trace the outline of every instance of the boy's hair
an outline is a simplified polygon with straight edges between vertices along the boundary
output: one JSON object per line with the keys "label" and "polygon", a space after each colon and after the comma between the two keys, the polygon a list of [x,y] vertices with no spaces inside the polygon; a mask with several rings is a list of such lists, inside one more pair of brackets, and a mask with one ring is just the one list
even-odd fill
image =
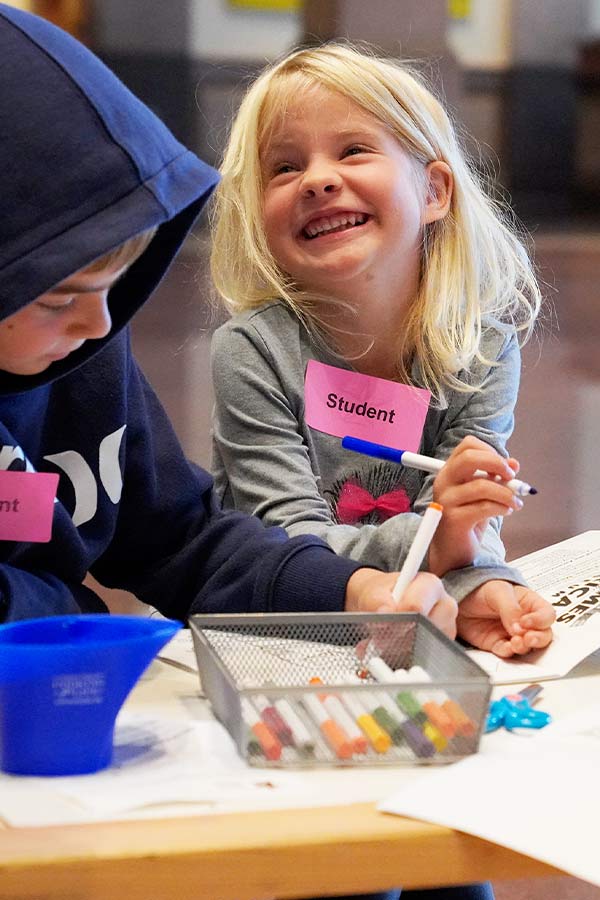
{"label": "boy's hair", "polygon": [[213,230],[212,274],[215,285],[231,313],[256,308],[275,298],[283,298],[307,324],[321,325],[317,311],[322,305],[300,290],[278,266],[267,244],[262,218],[261,147],[282,117],[291,98],[316,84],[346,96],[388,128],[419,168],[437,159],[446,162],[454,174],[454,187],[450,210],[444,218],[424,226],[420,285],[402,335],[398,335],[398,376],[410,383],[411,360],[418,359],[422,382],[443,402],[445,389],[474,390],[456,377],[478,357],[484,316],[511,323],[528,339],[540,306],[540,292],[528,255],[516,233],[510,213],[486,195],[478,176],[461,149],[449,117],[421,76],[403,61],[384,59],[347,45],[333,43],[296,51],[265,70],[253,83],[242,102],[231,131],[212,212]]}
{"label": "boy's hair", "polygon": [[156,226],[130,238],[118,246],[101,257],[93,261],[90,265],[85,267],[85,272],[96,272],[107,267],[118,269],[133,263],[147,248],[156,233],[157,229]]}

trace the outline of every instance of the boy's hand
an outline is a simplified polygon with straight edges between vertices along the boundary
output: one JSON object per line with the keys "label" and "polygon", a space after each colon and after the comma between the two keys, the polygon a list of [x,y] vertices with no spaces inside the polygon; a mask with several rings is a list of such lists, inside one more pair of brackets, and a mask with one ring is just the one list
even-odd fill
{"label": "boy's hand", "polygon": [[429,569],[437,575],[444,575],[447,571],[470,565],[477,554],[482,536],[490,518],[499,515],[507,515],[523,506],[523,501],[505,484],[481,477],[473,477],[477,469],[487,471],[492,477],[499,476],[506,481],[514,478],[520,466],[514,458],[506,460],[487,444],[469,435],[454,450],[433,482],[433,500],[444,507],[444,513],[431,544],[428,557]]}
{"label": "boy's hand", "polygon": [[458,605],[458,635],[476,648],[489,651],[503,658],[526,654],[529,650],[544,648],[550,644],[553,636],[551,627],[557,615],[551,604],[531,589],[500,580],[490,580],[474,590]]}
{"label": "boy's hand", "polygon": [[408,587],[398,604],[392,599],[392,590],[399,573],[383,573],[377,570],[362,567],[352,575],[347,584],[345,609],[349,612],[416,612],[425,615],[452,640],[456,635],[456,621],[458,608],[455,600],[447,594],[441,581],[435,576],[429,573],[419,573]]}

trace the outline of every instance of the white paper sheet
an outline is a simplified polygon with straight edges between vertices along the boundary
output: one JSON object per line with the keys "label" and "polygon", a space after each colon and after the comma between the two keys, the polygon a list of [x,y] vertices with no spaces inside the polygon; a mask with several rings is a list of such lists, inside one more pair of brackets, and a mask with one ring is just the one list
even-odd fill
{"label": "white paper sheet", "polygon": [[[115,731],[113,764],[108,769],[88,775],[47,778],[0,775],[0,815],[11,825],[40,825],[122,818],[134,813],[145,815],[154,809],[154,815],[164,814],[162,807],[189,807],[192,813],[212,812],[227,797],[247,797],[264,789],[265,771],[248,767],[240,757],[228,732],[216,721],[173,720],[124,712],[119,717]],[[269,771],[267,776],[270,789],[297,779],[297,773]]]}
{"label": "white paper sheet", "polygon": [[412,784],[407,784],[379,805],[380,810],[443,825],[478,836],[560,868],[578,878],[600,885],[600,855],[598,851],[598,811],[600,807],[600,780],[598,776],[600,753],[600,702],[523,741],[504,741],[495,748],[489,745],[479,754],[445,768],[419,773]]}
{"label": "white paper sheet", "polygon": [[583,659],[600,647],[600,531],[589,531],[570,539],[520,558],[511,563],[520,571],[534,589],[555,606],[558,619],[553,627],[554,637],[552,644],[543,650],[530,652],[524,659],[518,658],[503,661],[489,652],[469,649],[468,654],[488,673],[495,684],[519,683],[562,677]]}
{"label": "white paper sheet", "polygon": [[[211,814],[240,811],[327,806],[380,800],[389,790],[390,768],[363,768],[358,779],[355,769],[278,770],[249,767],[238,755],[234,743],[224,727],[214,720],[174,719],[164,716],[125,712],[119,716],[116,730],[114,763],[109,769],[89,775],[51,778],[11,776],[0,773],[0,819],[13,826],[41,826],[115,820]],[[414,768],[394,771],[394,779],[411,780]]]}

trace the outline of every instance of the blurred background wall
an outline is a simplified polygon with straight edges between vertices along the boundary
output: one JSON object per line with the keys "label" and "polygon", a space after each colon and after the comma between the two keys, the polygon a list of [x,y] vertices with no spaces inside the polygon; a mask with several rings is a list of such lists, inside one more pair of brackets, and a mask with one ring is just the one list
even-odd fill
{"label": "blurred background wall", "polygon": [[366,41],[389,54],[427,60],[425,68],[478,145],[478,153],[511,195],[516,210],[526,221],[557,220],[562,216],[596,216],[600,194],[600,0],[367,0],[148,0],[12,0],[66,26],[98,52],[138,94],[164,118],[179,137],[210,162],[218,162],[229,121],[247,77],[296,44],[340,37]]}
{"label": "blurred background wall", "polygon": [[179,0],[167,4],[154,0],[97,0],[89,4],[90,35],[97,50],[170,121],[175,130],[209,160],[217,162],[230,116],[239,98],[240,84],[263,64],[299,42],[342,37],[369,42],[388,54],[428,60],[426,68],[470,134],[474,136],[502,185],[510,191],[515,208],[525,219],[594,213],[600,191],[600,0],[343,0],[307,0],[303,2],[230,3],[225,0]]}

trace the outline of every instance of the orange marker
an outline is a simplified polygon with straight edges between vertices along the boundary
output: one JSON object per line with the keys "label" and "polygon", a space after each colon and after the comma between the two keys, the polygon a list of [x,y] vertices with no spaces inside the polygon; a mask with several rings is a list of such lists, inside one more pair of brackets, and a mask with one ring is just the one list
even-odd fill
{"label": "orange marker", "polygon": [[457,727],[454,721],[447,711],[432,700],[422,702],[422,707],[431,723],[447,738],[450,739],[457,733]]}
{"label": "orange marker", "polygon": [[312,694],[307,694],[301,699],[304,705],[319,727],[327,742],[339,759],[348,759],[352,757],[353,753],[352,745],[347,735],[344,731],[330,716],[323,705],[317,697]]}
{"label": "orange marker", "polygon": [[449,697],[442,705],[442,706],[455,722],[459,734],[466,737],[472,737],[476,732],[476,728],[473,722],[459,705]]}
{"label": "orange marker", "polygon": [[[470,737],[476,733],[477,729],[473,722],[457,702],[451,699],[445,691],[436,688],[432,695],[432,699],[439,705],[441,709],[452,721],[457,732],[463,736]],[[412,666],[408,673],[409,677],[424,681],[432,681],[431,677],[422,667],[416,666]]]}
{"label": "orange marker", "polygon": [[[351,743],[353,753],[362,754],[367,753],[368,747],[368,743],[363,733],[354,720],[347,711],[338,697],[332,694],[322,694],[318,696],[322,703],[334,722],[342,729],[349,738]],[[311,678],[310,684],[318,684],[322,683],[321,678]]]}

